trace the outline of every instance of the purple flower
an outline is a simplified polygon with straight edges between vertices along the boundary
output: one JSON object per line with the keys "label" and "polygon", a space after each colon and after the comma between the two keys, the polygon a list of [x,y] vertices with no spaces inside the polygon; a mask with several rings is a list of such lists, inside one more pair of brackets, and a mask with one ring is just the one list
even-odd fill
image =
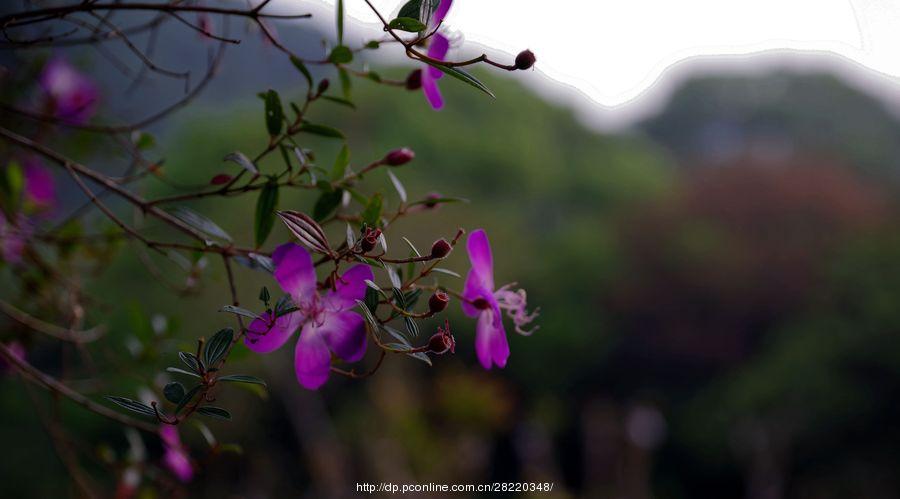
{"label": "purple flower", "polygon": [[537,329],[528,330],[522,329],[537,317],[537,310],[530,314],[526,311],[527,303],[525,290],[512,291],[509,284],[495,290],[494,286],[492,253],[487,236],[481,228],[470,233],[467,242],[467,249],[472,266],[466,281],[461,302],[464,313],[471,317],[477,317],[475,349],[478,358],[484,369],[490,369],[494,364],[501,368],[505,367],[510,352],[502,319],[501,310],[506,310],[508,315],[513,321],[517,332],[524,335],[529,335]]}
{"label": "purple flower", "polygon": [[55,116],[76,124],[83,123],[93,115],[98,99],[98,90],[92,81],[69,64],[64,58],[58,56],[51,59],[44,67],[39,80],[41,86],[49,98]]}
{"label": "purple flower", "polygon": [[295,348],[295,370],[298,381],[304,388],[315,390],[326,382],[330,373],[331,357],[332,352],[347,362],[356,362],[363,357],[367,344],[364,318],[352,310],[365,296],[367,286],[365,280],[373,280],[373,273],[367,265],[355,265],[336,279],[334,288],[320,296],[316,289],[317,280],[311,256],[303,247],[289,242],[278,247],[273,254],[274,276],[283,290],[290,295],[296,310],[276,318],[272,311],[267,311],[249,325],[245,343],[248,348],[259,353],[270,353],[282,346],[298,328],[303,327]]}
{"label": "purple flower", "polygon": [[[442,71],[430,65],[426,65],[421,76],[421,85],[426,98],[434,110],[440,110],[443,106],[443,99],[436,82],[444,75]],[[427,56],[432,59],[443,61],[449,49],[449,39],[440,33],[435,33],[431,38]],[[452,0],[441,0],[441,1],[434,13],[429,24],[429,29],[435,29],[443,20],[452,5]]]}
{"label": "purple flower", "polygon": [[159,434],[165,450],[163,458],[164,465],[182,482],[189,482],[193,477],[193,468],[186,447],[181,443],[179,434],[175,426],[164,424],[159,428]]}
{"label": "purple flower", "polygon": [[25,192],[27,199],[33,203],[36,208],[49,209],[55,205],[56,197],[55,183],[52,175],[49,170],[40,164],[37,160],[30,158],[24,162]]}

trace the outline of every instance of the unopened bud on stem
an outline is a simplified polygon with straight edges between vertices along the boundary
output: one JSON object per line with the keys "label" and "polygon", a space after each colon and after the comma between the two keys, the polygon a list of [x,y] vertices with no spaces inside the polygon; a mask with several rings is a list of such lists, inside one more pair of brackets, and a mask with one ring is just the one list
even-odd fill
{"label": "unopened bud on stem", "polygon": [[406,89],[411,91],[421,89],[422,81],[422,69],[417,69],[410,72],[405,82]]}
{"label": "unopened bud on stem", "polygon": [[385,156],[384,161],[388,166],[399,166],[407,163],[411,161],[415,158],[415,153],[411,149],[403,147],[405,148],[396,149],[391,151]]}
{"label": "unopened bud on stem", "polygon": [[449,242],[442,238],[434,242],[431,249],[431,257],[438,259],[446,257],[451,251],[452,247]]}
{"label": "unopened bud on stem", "polygon": [[447,308],[450,299],[448,294],[442,291],[438,290],[430,297],[428,303],[429,307],[429,311],[433,314],[439,313]]}
{"label": "unopened bud on stem", "polygon": [[515,59],[515,65],[516,69],[520,70],[524,70],[528,69],[532,67],[536,61],[536,58],[532,51],[526,49],[518,54]]}

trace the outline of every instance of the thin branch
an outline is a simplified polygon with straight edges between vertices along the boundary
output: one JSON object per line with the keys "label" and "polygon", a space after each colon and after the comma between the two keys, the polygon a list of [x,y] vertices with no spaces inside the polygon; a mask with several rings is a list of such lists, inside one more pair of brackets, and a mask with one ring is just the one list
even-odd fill
{"label": "thin branch", "polygon": [[85,330],[76,330],[69,328],[64,328],[47,322],[32,316],[0,298],[0,310],[6,315],[29,328],[61,340],[77,343],[87,343],[95,341],[101,337],[106,331],[105,326],[99,326]]}
{"label": "thin branch", "polygon": [[90,411],[125,425],[148,432],[156,433],[157,429],[154,425],[119,413],[109,408],[96,403],[57,380],[36,368],[13,352],[7,345],[0,343],[0,354],[7,363],[25,375],[26,379],[53,392],[63,396]]}

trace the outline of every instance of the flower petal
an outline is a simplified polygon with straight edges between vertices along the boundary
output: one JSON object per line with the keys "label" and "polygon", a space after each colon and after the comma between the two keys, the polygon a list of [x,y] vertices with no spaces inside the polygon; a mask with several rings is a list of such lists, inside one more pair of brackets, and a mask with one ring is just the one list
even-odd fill
{"label": "flower petal", "polygon": [[430,71],[425,70],[422,74],[422,86],[423,92],[427,100],[433,109],[440,110],[444,104],[443,99],[435,79],[430,75]]}
{"label": "flower petal", "polygon": [[[449,49],[449,39],[441,34],[437,32],[432,38],[427,54],[430,58],[443,61],[444,60]],[[441,70],[430,65],[426,68],[429,76],[435,80],[440,79],[444,74]]]}
{"label": "flower petal", "polygon": [[319,389],[327,380],[330,373],[331,356],[325,341],[312,324],[308,322],[302,331],[295,348],[295,372],[299,384],[305,388],[312,390]]}
{"label": "flower petal", "polygon": [[490,302],[494,300],[492,291],[485,287],[479,274],[473,269],[468,273],[462,294],[464,300],[460,300],[462,308],[465,314],[470,317],[474,317],[483,311],[477,308],[471,303],[479,299],[484,299]]}
{"label": "flower petal", "polygon": [[327,315],[323,324],[317,328],[318,333],[323,337],[330,350],[345,361],[355,362],[361,359],[365,353],[367,344],[364,318],[355,312],[346,311]]}
{"label": "flower petal", "polygon": [[353,266],[338,278],[335,283],[336,291],[329,291],[324,298],[327,307],[335,311],[345,310],[356,306],[356,300],[362,300],[365,298],[367,285],[366,280],[374,280],[374,276],[372,270],[368,265],[359,264]]}
{"label": "flower petal", "polygon": [[310,255],[305,248],[293,243],[287,243],[277,247],[272,257],[275,268],[274,276],[284,291],[290,294],[297,304],[315,294],[316,278],[315,269]]}
{"label": "flower petal", "polygon": [[432,17],[432,23],[436,25],[437,24],[443,21],[452,4],[452,0],[441,0],[441,1],[434,13]]}
{"label": "flower petal", "polygon": [[471,263],[473,272],[478,275],[483,286],[491,291],[494,289],[493,270],[492,253],[488,239],[483,229],[477,229],[470,234],[467,241],[467,249]]}
{"label": "flower petal", "polygon": [[490,369],[494,363],[501,368],[505,367],[509,352],[508,344],[498,309],[492,308],[480,312],[477,321],[475,347],[478,360],[485,369]]}
{"label": "flower petal", "polygon": [[275,319],[274,325],[272,321],[273,313],[266,312],[249,324],[247,333],[244,340],[245,345],[251,350],[257,353],[268,353],[278,349],[289,339],[299,326],[303,319],[303,315],[298,312],[283,315]]}
{"label": "flower petal", "polygon": [[26,161],[25,166],[25,189],[27,197],[37,206],[43,208],[48,208],[52,207],[56,199],[56,195],[54,179],[49,170],[35,161]]}
{"label": "flower petal", "polygon": [[182,482],[189,482],[193,476],[193,468],[189,459],[185,452],[181,449],[167,448],[165,452],[163,460],[166,467]]}

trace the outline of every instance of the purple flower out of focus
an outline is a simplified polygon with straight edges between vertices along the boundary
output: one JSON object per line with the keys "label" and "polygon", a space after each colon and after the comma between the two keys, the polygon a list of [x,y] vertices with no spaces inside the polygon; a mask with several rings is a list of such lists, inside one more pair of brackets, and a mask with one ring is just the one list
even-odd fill
{"label": "purple flower out of focus", "polygon": [[49,170],[40,164],[37,160],[30,158],[24,162],[25,192],[27,199],[36,207],[40,209],[50,209],[55,205],[56,197],[55,183],[52,175]]}
{"label": "purple flower out of focus", "polygon": [[163,458],[164,465],[182,482],[189,482],[193,477],[193,468],[187,450],[180,440],[180,436],[175,426],[163,424],[158,431],[165,450]]}
{"label": "purple flower out of focus", "polygon": [[45,65],[41,74],[39,82],[44,91],[50,99],[50,104],[54,115],[71,123],[78,124],[85,122],[93,115],[99,95],[96,86],[88,77],[78,71],[60,56],[56,56]]}
{"label": "purple flower out of focus", "polygon": [[367,346],[364,318],[352,310],[365,296],[367,286],[365,282],[374,278],[370,267],[361,264],[353,266],[342,275],[336,278],[335,288],[320,296],[316,289],[317,279],[311,256],[304,247],[291,243],[278,246],[273,255],[274,275],[281,288],[290,295],[297,310],[276,318],[272,311],[267,311],[249,325],[245,343],[248,348],[259,353],[269,353],[281,347],[302,324],[302,329],[295,348],[295,370],[298,381],[303,387],[313,390],[323,385],[329,378],[332,352],[347,362],[356,362],[363,357]]}
{"label": "purple flower out of focus", "polygon": [[[443,99],[437,84],[437,80],[443,76],[443,72],[435,67],[426,64],[421,77],[422,88],[426,98],[433,109],[440,110],[443,106]],[[443,61],[449,49],[449,38],[438,32],[431,37],[430,44],[428,49],[427,56],[433,59]],[[429,29],[433,29],[441,23],[452,5],[452,0],[441,0],[431,19],[429,25]]]}
{"label": "purple flower out of focus", "polygon": [[508,316],[513,320],[517,333],[525,335],[531,335],[536,329],[527,330],[522,329],[536,318],[538,310],[528,314],[525,290],[512,291],[509,284],[495,290],[494,286],[492,253],[488,239],[484,231],[479,228],[470,234],[467,241],[467,249],[472,267],[467,277],[463,293],[462,308],[466,315],[477,318],[475,349],[479,361],[486,370],[495,365],[501,368],[505,367],[510,351],[503,324],[501,310],[506,310]]}

